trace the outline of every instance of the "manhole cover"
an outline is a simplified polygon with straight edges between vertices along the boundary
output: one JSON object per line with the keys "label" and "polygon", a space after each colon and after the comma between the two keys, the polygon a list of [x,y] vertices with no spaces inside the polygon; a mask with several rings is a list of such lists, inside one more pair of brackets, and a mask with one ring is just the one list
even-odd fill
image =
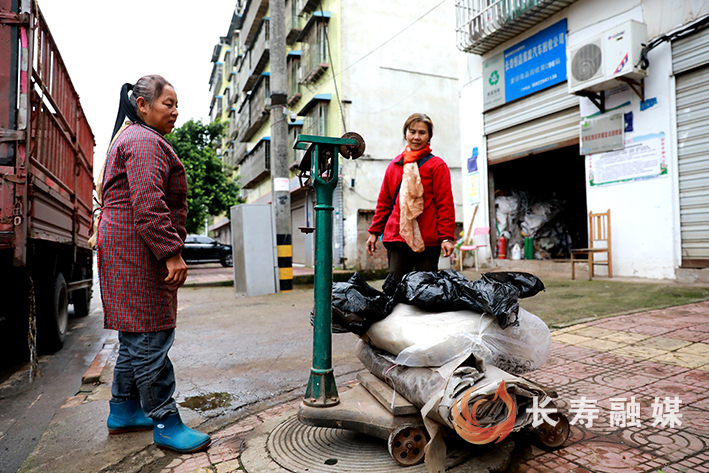
{"label": "manhole cover", "polygon": [[[425,464],[421,464],[409,467],[402,467],[391,457],[388,451],[386,441],[347,430],[307,426],[301,423],[293,416],[276,427],[268,437],[267,446],[271,458],[282,467],[294,473],[329,473],[354,472],[387,473],[400,470],[409,473],[426,472]],[[448,468],[461,464],[472,456],[473,452],[463,447],[473,447],[465,443],[461,446],[449,446],[446,464]]]}

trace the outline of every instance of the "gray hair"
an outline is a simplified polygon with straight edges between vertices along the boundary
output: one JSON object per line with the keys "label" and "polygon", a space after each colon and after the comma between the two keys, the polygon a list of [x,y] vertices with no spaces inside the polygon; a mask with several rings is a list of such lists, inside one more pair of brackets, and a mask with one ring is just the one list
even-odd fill
{"label": "gray hair", "polygon": [[161,96],[163,90],[166,85],[172,87],[172,85],[166,79],[159,75],[147,75],[140,78],[133,87],[130,97],[130,102],[136,112],[138,112],[137,99],[139,97],[143,97],[149,105],[152,105],[157,98]]}

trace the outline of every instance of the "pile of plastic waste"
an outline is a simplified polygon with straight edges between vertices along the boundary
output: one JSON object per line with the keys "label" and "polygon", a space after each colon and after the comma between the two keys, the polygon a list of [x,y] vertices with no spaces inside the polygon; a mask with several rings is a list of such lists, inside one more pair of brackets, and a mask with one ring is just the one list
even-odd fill
{"label": "pile of plastic waste", "polygon": [[[415,272],[407,274],[396,288],[387,280],[383,293],[371,287],[357,273],[347,282],[333,284],[333,331],[351,331],[359,336],[358,357],[366,368],[419,408],[430,437],[425,459],[428,471],[445,471],[446,446],[441,437],[445,427],[456,430],[467,442],[483,444],[492,441],[491,432],[518,431],[532,423],[530,409],[536,396],[541,404],[547,396],[542,388],[518,376],[542,366],[550,353],[550,331],[541,319],[519,307],[519,299],[532,296],[545,289],[542,281],[532,274],[517,272],[493,272],[484,274],[480,280],[470,282],[461,274],[451,270],[434,272]],[[472,417],[477,424],[460,426],[462,420]]]}
{"label": "pile of plastic waste", "polygon": [[495,200],[497,225],[497,233],[507,239],[511,255],[515,257],[512,251],[515,247],[523,247],[525,237],[531,237],[536,241],[534,259],[547,259],[553,257],[568,257],[572,239],[565,211],[566,203],[558,199],[544,200],[536,200],[531,198],[528,192],[511,191],[510,195],[497,196]]}

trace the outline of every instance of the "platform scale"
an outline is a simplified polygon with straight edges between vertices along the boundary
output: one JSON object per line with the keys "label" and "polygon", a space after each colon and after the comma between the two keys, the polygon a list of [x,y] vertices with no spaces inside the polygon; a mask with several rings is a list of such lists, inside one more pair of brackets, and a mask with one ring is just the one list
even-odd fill
{"label": "platform scale", "polygon": [[[307,225],[300,230],[309,234],[315,230],[315,259],[314,282],[313,354],[311,371],[303,402],[299,407],[298,418],[301,423],[312,426],[345,429],[386,440],[391,457],[402,466],[416,465],[424,460],[424,448],[428,439],[419,409],[393,390],[390,386],[368,372],[360,372],[356,378],[360,383],[339,396],[332,367],[332,256],[333,195],[339,176],[338,155],[355,160],[364,154],[365,142],[358,133],[348,132],[340,138],[299,135],[293,148],[303,150],[305,154],[299,165],[299,178],[301,187],[314,190],[316,195],[315,216],[315,228]],[[565,416],[557,415],[559,422],[555,427],[545,423],[535,430],[541,443],[550,447],[560,446],[569,435],[569,425]]]}

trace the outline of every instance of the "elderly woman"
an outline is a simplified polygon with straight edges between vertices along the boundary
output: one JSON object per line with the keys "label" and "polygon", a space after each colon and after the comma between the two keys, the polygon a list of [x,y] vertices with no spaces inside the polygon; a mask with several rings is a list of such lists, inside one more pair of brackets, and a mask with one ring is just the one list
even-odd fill
{"label": "elderly woman", "polygon": [[450,172],[445,162],[439,157],[433,155],[430,144],[433,133],[433,123],[427,115],[415,112],[406,121],[403,127],[404,138],[407,143],[405,150],[388,165],[379,194],[375,213],[366,243],[367,252],[371,255],[377,251],[377,241],[380,235],[387,250],[389,273],[395,288],[406,273],[413,271],[434,271],[438,269],[438,260],[442,251],[444,257],[450,256],[454,249],[455,210],[451,187]]}
{"label": "elderly woman", "polygon": [[[107,429],[113,434],[136,430],[152,430],[155,443],[160,447],[182,452],[193,452],[206,448],[211,440],[208,435],[189,428],[182,423],[174,398],[175,376],[167,353],[173,344],[177,307],[177,290],[185,281],[188,269],[180,254],[184,245],[188,190],[185,169],[164,135],[172,132],[177,116],[177,96],[171,84],[157,74],[140,78],[135,85],[125,84],[121,91],[121,101],[112,144],[106,160],[102,182],[102,206],[97,239],[99,276],[105,319],[104,328],[119,331],[119,352],[114,374]],[[131,124],[120,128],[126,116]]]}

